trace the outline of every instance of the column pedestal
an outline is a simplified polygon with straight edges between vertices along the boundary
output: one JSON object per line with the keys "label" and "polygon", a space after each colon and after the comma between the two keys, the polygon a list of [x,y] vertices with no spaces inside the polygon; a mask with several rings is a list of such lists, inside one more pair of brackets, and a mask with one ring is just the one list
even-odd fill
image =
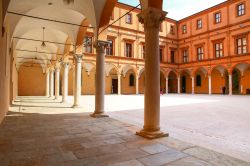
{"label": "column pedestal", "polygon": [[107,113],[106,115],[104,109],[105,109],[104,105],[105,91],[105,48],[108,46],[109,42],[103,41],[97,41],[96,46],[95,44],[96,50],[96,69],[95,88],[95,110],[93,114],[91,114],[91,116],[97,118],[108,117]]}
{"label": "column pedestal", "polygon": [[154,8],[148,8],[142,11],[138,16],[140,22],[144,24],[145,38],[145,47],[146,51],[145,64],[145,83],[144,106],[144,125],[142,130],[136,133],[138,135],[149,139],[153,139],[168,136],[168,133],[163,133],[160,129],[160,70],[159,47],[159,27],[161,23],[165,18],[166,13],[161,10]]}

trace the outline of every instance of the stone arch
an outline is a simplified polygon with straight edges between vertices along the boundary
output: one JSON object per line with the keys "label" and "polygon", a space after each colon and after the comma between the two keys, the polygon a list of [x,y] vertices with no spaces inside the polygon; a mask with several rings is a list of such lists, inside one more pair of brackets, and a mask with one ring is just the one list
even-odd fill
{"label": "stone arch", "polygon": [[133,65],[125,65],[121,67],[121,70],[120,70],[123,76],[124,78],[129,70],[133,70],[133,72],[137,75],[138,72],[137,71],[136,67]]}
{"label": "stone arch", "polygon": [[194,93],[203,94],[208,93],[209,89],[208,84],[208,72],[205,67],[198,67],[200,68],[196,68],[193,73],[194,81]]}
{"label": "stone arch", "polygon": [[192,93],[192,81],[191,79],[192,75],[192,71],[189,69],[184,69],[180,71],[180,92],[183,93]]}
{"label": "stone arch", "polygon": [[168,93],[177,93],[178,91],[178,79],[177,81],[178,73],[174,70],[169,70],[168,75]]}
{"label": "stone arch", "polygon": [[[223,65],[216,65],[218,66],[213,66],[211,70],[211,86],[212,94],[221,94],[223,93],[228,94],[229,92],[229,83],[228,72],[227,68]],[[224,93],[223,91],[224,88]]]}
{"label": "stone arch", "polygon": [[115,64],[111,63],[106,63],[105,66],[105,70],[106,76],[109,76],[110,72],[114,69],[117,75],[122,73],[119,72],[119,69],[118,68]]}
{"label": "stone arch", "polygon": [[[136,92],[136,78],[137,74],[134,68],[132,67],[131,67],[129,68],[127,69],[129,70],[125,69],[127,70],[124,74],[123,72],[123,77],[121,77],[121,90],[122,94],[135,94]],[[132,80],[134,81],[133,84],[130,84],[130,80],[131,76],[132,75],[134,79]]]}

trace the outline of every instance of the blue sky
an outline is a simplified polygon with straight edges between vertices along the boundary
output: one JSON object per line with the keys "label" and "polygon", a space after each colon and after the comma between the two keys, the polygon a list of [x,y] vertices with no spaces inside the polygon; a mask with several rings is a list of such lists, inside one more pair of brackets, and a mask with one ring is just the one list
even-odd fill
{"label": "blue sky", "polygon": [[[186,17],[191,15],[208,8],[216,5],[225,1],[227,0],[163,0],[163,9],[168,12],[167,18],[168,17],[177,20],[179,20]],[[134,6],[135,6],[139,4],[139,0],[119,0],[119,2],[120,2]]]}

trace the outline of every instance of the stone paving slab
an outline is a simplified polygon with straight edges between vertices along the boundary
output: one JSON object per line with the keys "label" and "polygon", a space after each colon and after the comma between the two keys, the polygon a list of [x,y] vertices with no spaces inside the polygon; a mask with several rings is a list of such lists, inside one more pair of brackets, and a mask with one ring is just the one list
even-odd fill
{"label": "stone paving slab", "polygon": [[[245,162],[213,151],[180,141],[171,137],[163,138],[155,140],[149,140],[135,135],[135,131],[140,129],[138,127],[110,118],[91,118],[87,113],[78,113],[73,109],[63,110],[61,114],[59,108],[57,114],[44,114],[42,110],[47,108],[39,108],[37,104],[37,107],[29,107],[21,106],[20,109],[11,109],[3,122],[0,126],[0,166],[18,166],[22,165],[27,166],[57,166],[55,165],[75,166],[140,166],[144,165],[149,166],[166,165],[173,166],[208,166],[212,165],[225,166],[246,166],[250,164]],[[51,104],[55,106],[57,103],[47,103],[48,108]],[[17,111],[25,108],[26,113]]]}

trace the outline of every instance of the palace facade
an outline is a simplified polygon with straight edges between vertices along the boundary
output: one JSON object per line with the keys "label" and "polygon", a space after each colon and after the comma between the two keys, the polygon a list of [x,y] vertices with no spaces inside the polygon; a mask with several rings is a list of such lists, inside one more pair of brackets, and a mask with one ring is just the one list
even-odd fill
{"label": "palace facade", "polygon": [[[169,18],[165,18],[160,27],[159,51],[161,72],[160,75],[160,84],[161,90],[165,93],[182,93],[205,94],[250,94],[250,56],[249,52],[250,48],[250,0],[229,0],[215,6],[177,21]],[[118,19],[120,19],[108,28],[108,39],[110,46],[106,49],[105,64],[105,88],[106,94],[137,94],[144,93],[144,88],[145,84],[144,77],[145,39],[143,25],[139,23],[137,15],[141,10],[137,8],[127,14],[133,7],[121,3],[117,3],[110,19],[110,24]],[[18,95],[44,95],[49,93],[48,83],[50,85],[51,74],[54,76],[55,70],[40,68],[33,66],[33,70],[26,62],[18,67],[18,86]],[[94,31],[88,27],[83,37],[83,31],[79,30],[77,39],[84,41],[84,46],[77,49],[78,53],[83,53],[81,76],[81,94],[95,94],[95,80],[96,56],[94,46]],[[63,56],[67,56],[69,61],[68,76],[68,91],[69,95],[73,95],[74,83],[74,61],[69,49],[65,51]],[[58,67],[57,71],[60,72],[60,79],[59,84],[62,90],[62,79],[65,69]],[[54,59],[56,63],[60,56],[55,56]],[[55,64],[50,66],[55,69],[57,65]],[[37,88],[37,82],[42,83]]]}

